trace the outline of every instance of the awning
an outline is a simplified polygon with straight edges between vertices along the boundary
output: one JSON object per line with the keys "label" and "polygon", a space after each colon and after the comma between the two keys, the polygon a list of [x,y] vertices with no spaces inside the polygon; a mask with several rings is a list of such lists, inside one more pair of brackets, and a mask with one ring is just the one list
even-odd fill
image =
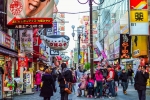
{"label": "awning", "polygon": [[62,57],[60,56],[55,56],[58,61],[62,60]]}
{"label": "awning", "polygon": [[9,55],[13,57],[18,57],[18,53],[14,51],[12,51],[8,49],[6,49],[0,46],[0,52],[4,54]]}

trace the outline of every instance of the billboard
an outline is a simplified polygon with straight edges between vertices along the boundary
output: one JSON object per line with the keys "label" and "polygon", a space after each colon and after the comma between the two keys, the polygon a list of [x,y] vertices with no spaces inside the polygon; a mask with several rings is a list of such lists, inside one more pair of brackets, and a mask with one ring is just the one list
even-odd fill
{"label": "billboard", "polygon": [[130,34],[120,34],[120,58],[123,59],[130,59],[130,58],[131,54],[130,56],[131,48],[131,36],[128,35]]}
{"label": "billboard", "polygon": [[148,46],[147,40],[148,42],[148,37],[146,36],[132,36],[132,57],[137,58],[135,57],[143,56],[147,56],[148,54],[148,49],[147,44]]}
{"label": "billboard", "polygon": [[7,0],[7,25],[35,25],[39,24],[43,25],[44,24],[52,24],[53,12],[54,4],[54,0],[37,0],[39,1],[35,0]]}

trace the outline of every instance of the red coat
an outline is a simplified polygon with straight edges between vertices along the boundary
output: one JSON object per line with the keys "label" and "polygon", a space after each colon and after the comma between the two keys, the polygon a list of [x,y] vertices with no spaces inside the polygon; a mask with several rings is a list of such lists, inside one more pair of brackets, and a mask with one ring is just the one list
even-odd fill
{"label": "red coat", "polygon": [[42,80],[41,79],[41,74],[39,73],[37,73],[35,77],[35,83],[36,85],[40,85]]}

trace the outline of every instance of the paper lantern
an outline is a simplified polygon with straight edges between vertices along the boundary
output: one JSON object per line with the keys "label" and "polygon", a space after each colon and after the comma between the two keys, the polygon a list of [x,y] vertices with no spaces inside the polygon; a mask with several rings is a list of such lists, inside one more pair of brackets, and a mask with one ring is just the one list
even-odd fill
{"label": "paper lantern", "polygon": [[66,50],[68,47],[70,39],[68,36],[64,35],[53,35],[47,36],[41,35],[40,37],[43,41],[44,39],[44,41],[48,47],[49,46],[51,49],[58,50]]}

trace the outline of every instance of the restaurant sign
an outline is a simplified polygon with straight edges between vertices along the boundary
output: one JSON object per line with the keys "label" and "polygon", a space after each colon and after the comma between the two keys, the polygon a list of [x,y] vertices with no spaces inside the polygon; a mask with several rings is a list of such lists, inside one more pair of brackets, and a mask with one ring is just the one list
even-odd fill
{"label": "restaurant sign", "polygon": [[130,59],[130,57],[131,55],[130,56],[131,46],[130,48],[131,42],[131,36],[128,35],[130,34],[120,34],[120,58],[123,59]]}

